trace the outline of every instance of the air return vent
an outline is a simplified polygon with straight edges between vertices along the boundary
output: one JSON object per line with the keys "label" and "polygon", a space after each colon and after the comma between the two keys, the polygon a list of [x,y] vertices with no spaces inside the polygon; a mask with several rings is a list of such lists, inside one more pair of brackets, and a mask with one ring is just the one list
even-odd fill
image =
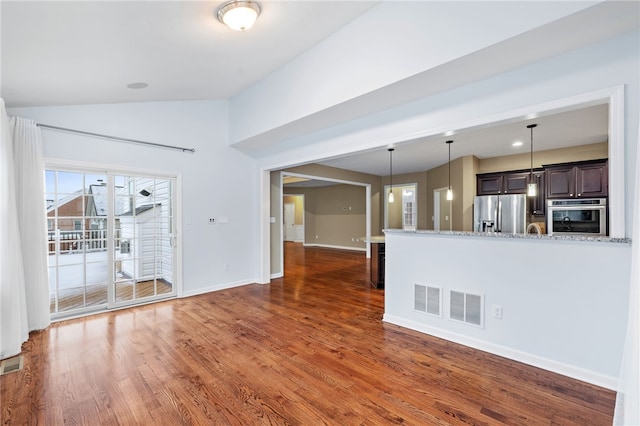
{"label": "air return vent", "polygon": [[441,316],[441,288],[429,286],[422,284],[414,284],[414,310],[437,316]]}
{"label": "air return vent", "polygon": [[23,365],[23,356],[19,355],[11,358],[8,358],[0,362],[0,375],[7,374],[22,369]]}
{"label": "air return vent", "polygon": [[454,291],[450,291],[450,307],[449,316],[451,320],[463,322],[482,327],[483,325],[483,296],[479,295]]}

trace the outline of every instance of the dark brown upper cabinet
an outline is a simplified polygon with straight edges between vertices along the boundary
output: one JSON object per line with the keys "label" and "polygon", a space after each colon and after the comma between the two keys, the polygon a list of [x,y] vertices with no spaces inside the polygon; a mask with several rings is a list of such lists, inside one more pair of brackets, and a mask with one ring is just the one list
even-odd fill
{"label": "dark brown upper cabinet", "polygon": [[607,160],[595,160],[595,161],[548,166],[545,167],[546,192],[546,197],[552,199],[563,198],[598,198],[608,196],[608,165]]}
{"label": "dark brown upper cabinet", "polygon": [[480,174],[477,175],[477,195],[522,194],[527,193],[527,185],[529,182],[529,172],[507,172]]}

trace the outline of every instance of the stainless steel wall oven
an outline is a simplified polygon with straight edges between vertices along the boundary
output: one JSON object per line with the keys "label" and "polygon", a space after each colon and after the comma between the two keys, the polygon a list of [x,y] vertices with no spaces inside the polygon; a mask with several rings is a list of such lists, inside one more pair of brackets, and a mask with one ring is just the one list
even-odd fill
{"label": "stainless steel wall oven", "polygon": [[602,236],[608,235],[607,216],[607,198],[595,198],[593,199],[559,199],[547,200],[547,231],[549,235],[579,235]]}

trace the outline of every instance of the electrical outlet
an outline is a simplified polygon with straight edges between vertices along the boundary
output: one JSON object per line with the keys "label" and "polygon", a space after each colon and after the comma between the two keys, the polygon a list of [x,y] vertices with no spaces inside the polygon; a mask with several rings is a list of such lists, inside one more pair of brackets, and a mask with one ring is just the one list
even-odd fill
{"label": "electrical outlet", "polygon": [[211,225],[215,224],[216,223],[216,219],[214,218],[209,218],[209,222],[207,222]]}
{"label": "electrical outlet", "polygon": [[229,265],[228,263],[224,263],[223,267],[225,271],[229,271]]}
{"label": "electrical outlet", "polygon": [[503,314],[503,310],[502,306],[498,305],[492,305],[492,317],[498,319],[502,319]]}

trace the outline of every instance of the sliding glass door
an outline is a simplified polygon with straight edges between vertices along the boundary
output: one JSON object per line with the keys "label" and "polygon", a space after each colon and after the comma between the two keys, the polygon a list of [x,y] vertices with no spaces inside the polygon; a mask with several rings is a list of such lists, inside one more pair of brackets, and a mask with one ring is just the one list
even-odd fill
{"label": "sliding glass door", "polygon": [[174,201],[175,179],[141,176],[116,175],[112,177],[114,182],[114,214],[111,221],[114,255],[111,262],[113,273],[113,294],[111,299],[114,306],[121,306],[175,294],[174,278]]}
{"label": "sliding glass door", "polygon": [[48,258],[51,318],[61,317],[151,301],[176,295],[175,276],[175,177],[135,176],[107,172],[49,169],[45,171],[48,236]]}

